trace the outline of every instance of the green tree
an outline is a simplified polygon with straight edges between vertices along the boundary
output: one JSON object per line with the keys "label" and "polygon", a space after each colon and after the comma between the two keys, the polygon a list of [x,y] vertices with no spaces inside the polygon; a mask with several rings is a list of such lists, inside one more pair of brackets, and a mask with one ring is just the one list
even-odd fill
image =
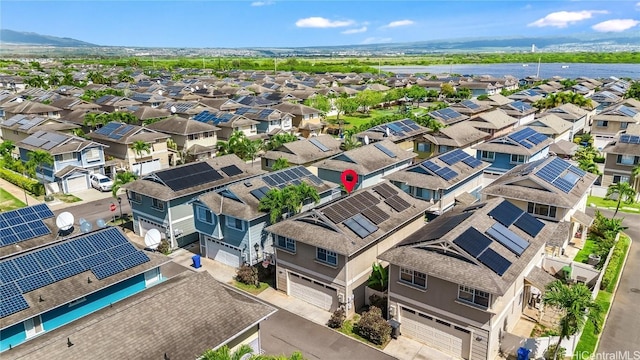
{"label": "green tree", "polygon": [[12,153],[15,148],[13,141],[9,140],[4,140],[0,145],[0,156],[2,157],[11,156]]}
{"label": "green tree", "polygon": [[31,87],[44,89],[48,88],[47,83],[43,77],[39,75],[36,75],[31,77],[24,80],[25,84]]}
{"label": "green tree", "polygon": [[123,186],[136,180],[137,176],[132,172],[126,171],[128,172],[125,172],[117,173],[113,182],[112,190],[112,194],[114,198],[118,198],[118,192],[122,186]]}
{"label": "green tree", "polygon": [[273,171],[282,170],[282,169],[290,167],[290,163],[289,163],[288,159],[281,157],[282,158],[278,158],[274,163],[271,168]]}
{"label": "green tree", "polygon": [[417,102],[417,106],[419,107],[420,106],[420,102],[427,97],[427,91],[424,87],[417,85],[415,85],[408,89],[409,90],[405,93],[407,97],[411,98],[412,102],[412,103]]}
{"label": "green tree", "polygon": [[387,269],[377,262],[372,263],[372,272],[368,279],[367,286],[376,290],[381,291],[386,291],[388,283],[388,274]]}
{"label": "green tree", "polygon": [[227,344],[215,350],[208,350],[202,355],[201,360],[241,360],[245,355],[249,355],[253,354],[253,349],[249,345],[243,344],[232,353]]}
{"label": "green tree", "polygon": [[443,83],[441,86],[441,91],[439,92],[447,98],[450,98],[454,96],[455,94],[455,89],[452,84],[447,83]]}
{"label": "green tree", "polygon": [[[133,143],[132,142],[131,148],[134,152],[136,154],[136,158],[141,158],[143,152],[147,152],[145,153],[150,154],[152,149],[151,144],[141,140],[138,140]],[[140,163],[140,170],[139,174],[142,175],[142,163]]]}
{"label": "green tree", "polygon": [[318,203],[320,198],[316,188],[304,182],[297,185],[288,185],[282,189],[274,188],[270,189],[264,197],[259,201],[258,210],[270,212],[270,222],[275,223],[281,219],[286,214],[294,214],[300,211],[305,201],[311,201]]}
{"label": "green tree", "polygon": [[267,142],[266,147],[267,150],[274,150],[278,149],[281,145],[298,140],[298,138],[296,135],[289,133],[281,133],[274,136]]}
{"label": "green tree", "polygon": [[629,183],[625,182],[617,182],[619,183],[609,185],[605,198],[610,199],[612,195],[617,194],[617,205],[613,217],[617,215],[621,202],[623,201],[628,204],[632,204],[634,201],[636,195],[636,191],[634,189]]}
{"label": "green tree", "polygon": [[640,81],[634,81],[629,88],[625,94],[625,98],[634,98],[638,100],[640,100]]}
{"label": "green tree", "polygon": [[348,134],[350,135],[345,134],[345,136],[341,145],[341,149],[345,151],[347,151],[358,147],[362,145],[362,144],[354,135]]}
{"label": "green tree", "polygon": [[360,92],[356,94],[355,101],[358,106],[362,108],[364,113],[369,115],[369,109],[372,107],[381,103],[383,99],[383,94],[379,92],[367,89]]}
{"label": "green tree", "polygon": [[557,351],[560,347],[560,343],[564,338],[568,338],[581,330],[587,320],[593,323],[596,334],[600,332],[601,328],[600,318],[601,308],[597,303],[592,300],[592,294],[588,287],[579,283],[571,286],[564,284],[561,280],[556,280],[548,285],[543,300],[545,304],[556,308],[563,314],[560,320],[560,336],[553,359],[556,359]]}
{"label": "green tree", "polygon": [[315,96],[307,99],[302,103],[304,104],[320,111],[323,113],[328,113],[331,108],[331,104],[330,99],[326,96],[319,94]]}
{"label": "green tree", "polygon": [[248,140],[243,143],[243,153],[246,154],[246,157],[251,160],[252,167],[254,163],[256,157],[261,150],[262,152],[263,146],[263,142],[260,140]]}
{"label": "green tree", "polygon": [[590,173],[598,175],[601,174],[597,164],[592,160],[594,159],[582,159],[578,160],[578,167],[583,170]]}
{"label": "green tree", "polygon": [[640,164],[637,164],[632,170],[632,174],[631,172],[632,177],[632,181],[634,185],[634,189],[636,192],[636,202],[638,193],[640,193]]}
{"label": "green tree", "polygon": [[[27,166],[31,168],[35,168],[35,171],[40,174],[43,187],[45,184],[45,177],[44,172],[45,166],[52,166],[54,162],[54,158],[50,153],[43,150],[35,150],[28,153],[28,159]],[[45,188],[45,195],[46,193],[46,186]]]}
{"label": "green tree", "polygon": [[337,111],[337,120],[339,120],[340,113],[344,113],[346,115],[350,114],[357,111],[359,105],[357,101],[353,98],[344,97],[340,97],[335,100],[335,104]]}

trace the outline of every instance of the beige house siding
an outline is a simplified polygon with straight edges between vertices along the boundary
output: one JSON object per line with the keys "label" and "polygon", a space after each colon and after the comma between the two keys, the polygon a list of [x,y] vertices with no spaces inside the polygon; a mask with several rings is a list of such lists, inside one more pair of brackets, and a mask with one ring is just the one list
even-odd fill
{"label": "beige house siding", "polygon": [[455,192],[447,194],[439,201],[433,206],[429,208],[429,211],[437,211],[441,212],[448,209],[455,204],[455,198],[465,192],[471,193],[473,190],[477,189],[483,185],[483,178],[482,173],[473,179],[456,190]]}

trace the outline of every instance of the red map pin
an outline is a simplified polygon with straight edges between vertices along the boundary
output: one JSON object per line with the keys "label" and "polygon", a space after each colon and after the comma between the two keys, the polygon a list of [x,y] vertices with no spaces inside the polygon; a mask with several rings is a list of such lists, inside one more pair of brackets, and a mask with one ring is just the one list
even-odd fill
{"label": "red map pin", "polygon": [[348,193],[351,193],[358,181],[358,177],[357,173],[353,170],[351,169],[347,169],[341,173],[341,181]]}

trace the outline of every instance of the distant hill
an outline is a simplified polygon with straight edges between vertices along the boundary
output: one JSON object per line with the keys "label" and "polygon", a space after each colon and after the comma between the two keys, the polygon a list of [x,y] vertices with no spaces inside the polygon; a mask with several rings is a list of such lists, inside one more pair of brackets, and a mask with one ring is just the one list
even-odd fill
{"label": "distant hill", "polygon": [[64,38],[39,34],[31,32],[20,32],[6,29],[2,29],[0,32],[0,43],[4,44],[27,45],[35,45],[63,47],[94,47],[99,45],[93,44],[70,38]]}

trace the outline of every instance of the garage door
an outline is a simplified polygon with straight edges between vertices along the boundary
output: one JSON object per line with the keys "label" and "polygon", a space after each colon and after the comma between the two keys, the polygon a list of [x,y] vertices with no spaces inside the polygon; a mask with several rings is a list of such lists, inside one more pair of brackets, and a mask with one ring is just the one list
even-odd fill
{"label": "garage door", "polygon": [[293,273],[289,273],[289,295],[297,298],[323,309],[329,311],[337,310],[337,290],[320,283]]}
{"label": "garage door", "polygon": [[86,175],[83,175],[83,176],[72,178],[66,180],[67,186],[67,193],[72,193],[88,189],[88,186],[87,179]]}
{"label": "garage door", "polygon": [[207,257],[215,260],[222,263],[236,268],[240,267],[241,263],[241,251],[237,248],[222,242],[217,241],[212,239],[208,239],[207,242],[207,252],[206,250]]}
{"label": "garage door", "polygon": [[148,230],[152,229],[156,229],[160,232],[162,240],[166,238],[166,234],[164,228],[158,224],[156,224],[145,219],[141,218],[139,220],[139,235],[144,238]]}
{"label": "garage door", "polygon": [[409,337],[430,346],[443,351],[460,358],[468,358],[470,338],[470,332],[458,327],[453,324],[433,318],[427,315],[406,308],[402,308],[400,329],[401,335]]}

